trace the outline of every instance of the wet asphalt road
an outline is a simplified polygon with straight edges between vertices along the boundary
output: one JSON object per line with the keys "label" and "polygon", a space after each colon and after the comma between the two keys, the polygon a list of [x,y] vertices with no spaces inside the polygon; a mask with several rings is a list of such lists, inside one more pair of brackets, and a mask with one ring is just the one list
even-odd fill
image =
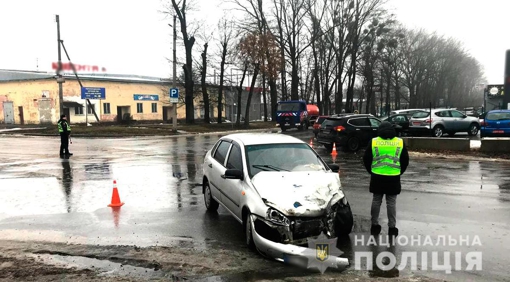
{"label": "wet asphalt road", "polygon": [[[204,154],[221,135],[202,135],[198,136],[163,138],[94,139],[74,138],[70,149],[75,155],[66,161],[57,157],[59,142],[58,138],[0,136],[0,239],[33,240],[101,245],[180,245],[201,248],[221,247],[242,248],[244,237],[241,226],[222,208],[217,215],[206,214],[201,191],[202,165]],[[427,271],[416,272],[432,277],[460,281],[508,281],[510,257],[510,164],[506,163],[435,159],[412,159],[410,167],[402,179],[404,192],[398,197],[398,226],[402,236],[431,236],[434,240],[434,246],[412,246],[397,246],[388,250],[401,257],[402,252],[461,251],[464,255],[471,251],[481,251],[483,255],[483,271],[455,271],[451,274],[431,270],[430,253]],[[356,220],[355,229],[349,240],[342,240],[340,249],[352,260],[356,251],[386,251],[386,247],[372,248],[355,241],[363,235],[367,236],[370,227],[369,214],[371,195],[368,191],[369,178],[358,156],[341,153],[335,161],[340,164],[342,185],[349,200]],[[435,246],[438,235],[449,235],[454,238],[479,236],[482,246]],[[126,203],[119,211],[105,206],[110,203],[113,180],[117,180],[121,200]],[[286,132],[309,143],[312,132]],[[384,203],[381,210],[383,232],[387,233]],[[323,148],[316,149],[330,163],[332,158]],[[409,267],[398,275],[404,276],[412,271]]]}

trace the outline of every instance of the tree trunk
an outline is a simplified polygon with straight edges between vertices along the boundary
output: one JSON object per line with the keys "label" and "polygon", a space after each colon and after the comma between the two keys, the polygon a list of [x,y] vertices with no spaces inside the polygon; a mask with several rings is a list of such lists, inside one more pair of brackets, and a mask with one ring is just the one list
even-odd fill
{"label": "tree trunk", "polygon": [[299,78],[297,60],[298,59],[296,53],[294,49],[291,49],[291,96],[291,100],[299,100],[299,95],[298,91],[299,85]]}
{"label": "tree trunk", "polygon": [[262,77],[263,83],[263,91],[262,93],[263,97],[264,115],[264,122],[267,122],[268,120],[267,104],[266,89],[266,76],[267,75],[263,74],[263,79]]}
{"label": "tree trunk", "polygon": [[276,78],[269,78],[269,81],[268,81],[270,89],[270,98],[271,106],[270,111],[271,109],[271,115],[272,121],[276,121],[276,114],[278,98],[277,97],[277,87]]}
{"label": "tree trunk", "polygon": [[248,67],[248,63],[246,63],[244,68],[241,80],[237,88],[238,92],[237,111],[236,121],[236,125],[239,129],[240,125],[240,121],[241,111],[240,111],[242,100],[243,85],[246,74]]}
{"label": "tree trunk", "polygon": [[204,43],[204,50],[201,55],[202,57],[202,65],[201,82],[203,98],[204,106],[204,122],[206,123],[210,123],[210,107],[209,96],[207,90],[206,80],[207,68],[207,55],[208,43]]}
{"label": "tree trunk", "polygon": [[225,64],[227,52],[227,45],[225,42],[222,46],[222,53],[220,67],[220,82],[218,94],[218,123],[222,123],[223,100],[224,77],[225,68]]}
{"label": "tree trunk", "polygon": [[247,100],[246,107],[245,116],[244,127],[247,128],[248,128],[249,124],[249,120],[250,112],[251,101],[256,82],[256,78],[257,78],[260,67],[259,64],[254,64],[254,71],[251,83],[250,89]]}
{"label": "tree trunk", "polygon": [[190,124],[194,123],[194,86],[192,66],[193,61],[192,60],[192,48],[195,41],[194,37],[192,37],[188,40],[184,40],[186,53],[186,64],[183,66],[185,75],[185,93],[186,115],[186,124]]}

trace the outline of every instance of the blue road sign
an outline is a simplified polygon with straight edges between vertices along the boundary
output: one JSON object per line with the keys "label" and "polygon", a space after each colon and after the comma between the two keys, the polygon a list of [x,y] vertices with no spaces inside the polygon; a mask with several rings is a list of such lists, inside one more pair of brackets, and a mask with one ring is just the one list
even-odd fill
{"label": "blue road sign", "polygon": [[179,93],[178,88],[171,88],[170,91],[170,102],[173,103],[178,103]]}
{"label": "blue road sign", "polygon": [[82,87],[81,90],[81,99],[105,99],[105,88],[93,87]]}
{"label": "blue road sign", "polygon": [[139,94],[134,94],[134,100],[145,101],[158,101],[159,99],[159,95],[155,95]]}

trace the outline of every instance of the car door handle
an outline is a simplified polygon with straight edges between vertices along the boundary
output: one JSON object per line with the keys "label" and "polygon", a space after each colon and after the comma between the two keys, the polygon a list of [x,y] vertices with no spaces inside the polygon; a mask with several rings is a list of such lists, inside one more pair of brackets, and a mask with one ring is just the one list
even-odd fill
{"label": "car door handle", "polygon": [[210,166],[208,167],[212,168],[212,163],[211,163],[207,165]]}

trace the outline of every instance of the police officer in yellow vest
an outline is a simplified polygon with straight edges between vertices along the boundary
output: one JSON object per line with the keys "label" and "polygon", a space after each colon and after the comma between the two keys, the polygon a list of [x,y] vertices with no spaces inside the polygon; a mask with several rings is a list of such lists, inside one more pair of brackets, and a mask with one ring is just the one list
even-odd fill
{"label": "police officer in yellow vest", "polygon": [[57,124],[59,133],[61,138],[60,152],[60,156],[64,156],[65,155],[70,156],[74,154],[70,153],[68,148],[69,144],[69,137],[71,133],[71,128],[69,122],[68,122],[65,114],[63,114]]}
{"label": "police officer in yellow vest", "polygon": [[379,225],[379,217],[381,204],[384,196],[386,196],[386,202],[388,218],[389,236],[398,236],[398,230],[396,226],[396,199],[401,190],[400,176],[406,171],[409,163],[409,155],[402,139],[396,137],[396,132],[392,124],[388,122],[382,122],[378,129],[378,137],[372,139],[365,152],[363,160],[366,170],[371,174],[370,191],[373,195],[373,199],[371,209],[371,234],[375,236],[379,235],[381,231],[381,225]]}

